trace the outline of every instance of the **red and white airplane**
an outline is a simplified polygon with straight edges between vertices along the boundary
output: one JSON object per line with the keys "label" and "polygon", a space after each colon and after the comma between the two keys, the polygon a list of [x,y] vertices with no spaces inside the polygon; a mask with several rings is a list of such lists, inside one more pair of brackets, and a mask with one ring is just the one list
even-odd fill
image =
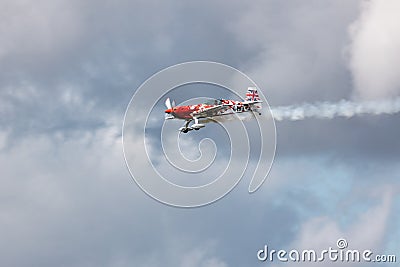
{"label": "red and white airplane", "polygon": [[[234,114],[236,113],[251,112],[251,113],[256,112],[261,115],[260,111],[262,108],[261,104],[262,102],[257,91],[256,87],[249,87],[247,91],[245,101],[240,101],[220,99],[211,100],[204,103],[185,106],[175,106],[175,101],[171,102],[169,98],[167,98],[165,104],[167,108],[165,111],[166,115],[165,119],[178,119],[187,120],[185,125],[178,130],[185,133],[192,130],[198,130],[206,126],[203,124],[199,123],[199,119],[211,119],[215,117]],[[189,125],[194,119],[194,124],[190,126]]]}

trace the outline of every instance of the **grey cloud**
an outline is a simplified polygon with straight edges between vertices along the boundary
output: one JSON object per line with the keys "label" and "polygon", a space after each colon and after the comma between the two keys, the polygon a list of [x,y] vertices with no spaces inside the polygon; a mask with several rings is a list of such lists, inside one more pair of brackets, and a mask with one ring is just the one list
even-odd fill
{"label": "grey cloud", "polygon": [[334,1],[330,1],[323,3],[316,1],[303,2],[295,1],[288,5],[284,2],[278,1],[260,2],[244,10],[232,28],[237,35],[237,41],[258,50],[256,57],[245,63],[246,71],[258,84],[269,98],[271,105],[278,105],[310,101],[334,100],[347,97],[351,92],[351,85],[349,81],[349,75],[347,71],[344,50],[348,42],[348,25],[358,17],[358,1],[346,1],[346,3]]}
{"label": "grey cloud", "polygon": [[[104,116],[106,112],[116,115],[122,114],[133,92],[144,80],[157,71],[171,64],[194,59],[210,59],[230,63],[237,62],[245,56],[230,38],[230,34],[223,31],[223,19],[216,13],[207,20],[197,15],[197,5],[169,4],[162,2],[134,2],[124,1],[116,3],[96,2],[87,1],[83,3],[72,1],[58,4],[44,2],[39,5],[33,5],[27,2],[8,2],[9,9],[4,14],[5,27],[1,28],[4,41],[2,49],[0,80],[4,102],[13,103],[10,108],[2,112],[3,124],[18,125],[18,132],[29,129],[28,125],[33,123],[37,131],[45,131],[47,125],[70,119],[70,127],[101,124],[98,118]],[[81,98],[79,107],[63,102],[60,98],[67,93]],[[27,88],[34,88],[34,96],[21,99],[15,96],[15,92],[22,92],[26,96]],[[205,5],[198,5],[200,13],[209,13],[209,7]],[[54,15],[64,10],[60,16]],[[216,46],[207,47],[208,43]],[[219,51],[225,52],[218,56]],[[90,106],[90,111],[84,110]]]}
{"label": "grey cloud", "polygon": [[[241,194],[226,199],[215,205],[201,209],[189,210],[167,207],[155,201],[139,190],[130,179],[123,162],[119,138],[114,137],[117,129],[107,128],[93,133],[81,131],[81,138],[65,140],[51,140],[45,135],[27,138],[21,143],[1,154],[2,184],[2,200],[1,204],[2,218],[0,229],[3,241],[1,248],[5,253],[1,260],[2,264],[10,266],[52,265],[71,266],[95,265],[102,266],[114,266],[118,264],[141,266],[149,266],[153,265],[176,266],[185,262],[185,255],[204,250],[205,258],[200,260],[205,264],[217,264],[230,263],[239,259],[232,252],[241,250],[243,245],[252,247],[254,219],[272,216],[278,209],[259,212],[263,206],[259,203],[254,210],[249,210],[244,214],[228,208],[232,205],[243,208],[251,202],[240,200],[247,192],[244,187]],[[265,227],[273,230],[278,224],[282,227],[281,221],[294,222],[285,218],[290,217],[292,212],[289,207],[287,214],[280,210],[278,218],[268,219],[274,227]],[[238,227],[243,227],[242,233],[235,237]],[[251,255],[251,247],[245,250]],[[269,235],[275,236],[270,229]],[[283,242],[280,237],[276,242]]]}
{"label": "grey cloud", "polygon": [[[340,208],[340,200],[351,192],[344,184],[352,184],[357,177],[351,178],[358,168],[350,164],[344,169],[337,163],[324,162],[316,158],[294,159],[290,162],[278,161],[265,185],[256,194],[248,195],[246,180],[242,181],[233,192],[213,205],[197,209],[178,209],[165,206],[150,198],[131,181],[123,163],[120,140],[116,136],[117,126],[94,131],[83,131],[73,139],[49,139],[47,135],[32,137],[2,153],[0,162],[2,171],[2,196],[1,209],[3,218],[0,229],[3,242],[2,251],[6,252],[1,262],[8,265],[29,266],[33,264],[75,266],[94,264],[101,266],[131,265],[140,266],[178,266],[188,261],[187,257],[199,258],[198,264],[257,265],[255,254],[266,242],[275,247],[287,247],[299,234],[298,230],[304,220],[310,220],[315,216],[333,216]],[[364,194],[375,189],[364,190],[360,187],[356,203],[369,196]],[[381,175],[395,177],[396,173],[388,172]],[[372,181],[356,186],[369,186]],[[321,197],[320,189],[330,194],[321,193],[327,198]],[[371,178],[380,176],[378,170]],[[22,252],[27,257],[19,257]]]}

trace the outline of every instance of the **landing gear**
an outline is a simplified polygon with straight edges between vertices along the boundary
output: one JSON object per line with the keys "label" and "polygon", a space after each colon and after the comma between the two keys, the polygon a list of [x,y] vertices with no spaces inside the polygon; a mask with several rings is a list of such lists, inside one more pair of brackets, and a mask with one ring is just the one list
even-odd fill
{"label": "landing gear", "polygon": [[179,130],[180,132],[185,133],[190,132],[188,131],[194,130],[190,127],[181,127]]}
{"label": "landing gear", "polygon": [[189,132],[190,131],[195,130],[197,131],[205,126],[204,124],[200,124],[198,120],[198,118],[194,118],[195,122],[192,126],[189,127],[189,125],[192,120],[187,120],[185,126],[181,127],[179,130],[180,132],[185,133]]}
{"label": "landing gear", "polygon": [[187,132],[192,130],[192,128],[187,126],[189,125],[189,123],[193,120],[190,120],[186,121],[186,122],[185,126],[180,128],[179,131],[183,133],[187,133]]}
{"label": "landing gear", "polygon": [[205,126],[204,124],[200,124],[197,117],[196,119],[195,117],[195,122],[191,127],[192,129],[199,130],[201,128],[205,127]]}

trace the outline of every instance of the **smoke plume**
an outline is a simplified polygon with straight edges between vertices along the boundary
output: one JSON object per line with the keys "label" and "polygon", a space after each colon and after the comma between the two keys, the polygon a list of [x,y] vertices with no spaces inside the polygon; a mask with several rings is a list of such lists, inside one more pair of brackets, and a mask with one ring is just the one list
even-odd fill
{"label": "smoke plume", "polygon": [[394,114],[400,112],[400,97],[391,99],[370,101],[355,102],[344,100],[335,103],[329,102],[321,102],[313,104],[306,103],[299,105],[295,105],[271,107],[272,114],[275,120],[279,121],[286,120],[301,120],[309,118],[331,119],[337,117],[343,117],[348,118],[359,115],[369,114],[373,115],[386,114]]}

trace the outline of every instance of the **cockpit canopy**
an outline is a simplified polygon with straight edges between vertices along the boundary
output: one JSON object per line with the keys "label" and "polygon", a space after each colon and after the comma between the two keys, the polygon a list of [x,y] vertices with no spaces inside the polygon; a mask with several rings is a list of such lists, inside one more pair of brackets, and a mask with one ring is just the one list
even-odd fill
{"label": "cockpit canopy", "polygon": [[223,102],[219,99],[209,99],[211,100],[206,100],[208,101],[204,102],[204,104],[209,105],[221,105],[222,103]]}

